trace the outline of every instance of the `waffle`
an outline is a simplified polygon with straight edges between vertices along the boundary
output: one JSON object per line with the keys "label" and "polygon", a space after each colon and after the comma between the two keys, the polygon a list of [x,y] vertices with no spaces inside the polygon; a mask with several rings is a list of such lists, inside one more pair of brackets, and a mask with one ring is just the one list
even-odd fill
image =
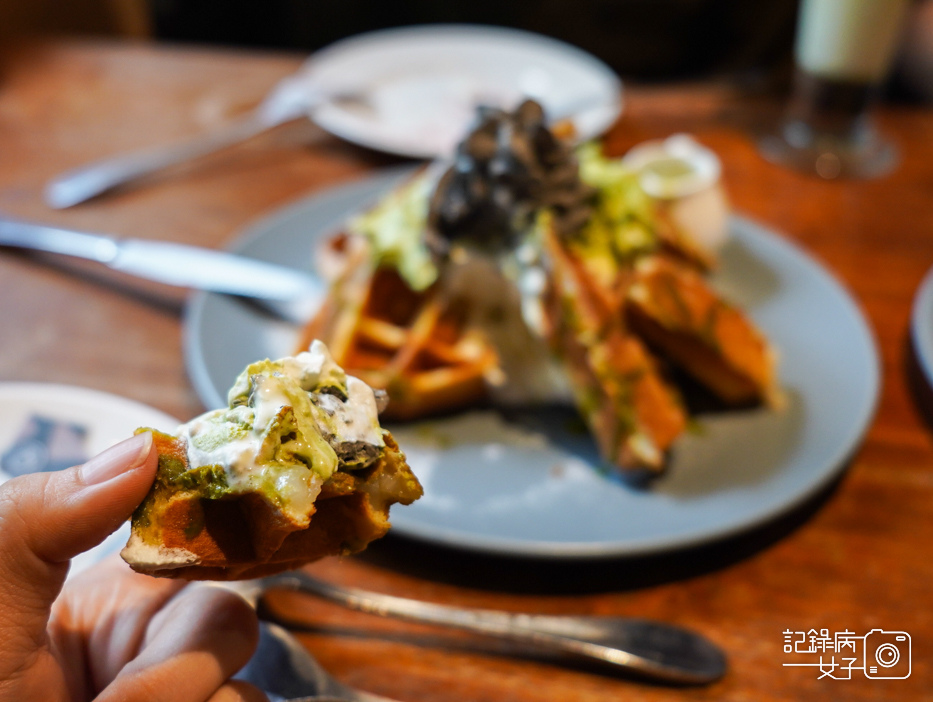
{"label": "waffle", "polygon": [[660,353],[691,375],[728,405],[737,406],[774,402],[777,395],[775,377],[775,355],[763,336],[742,312],[722,299],[695,270],[664,256],[653,256],[640,261],[635,265],[633,282],[627,291],[625,309],[629,327]]}
{"label": "waffle", "polygon": [[365,251],[362,256],[352,255],[343,264],[344,272],[333,281],[328,298],[317,315],[305,329],[300,344],[301,349],[313,338],[325,341],[339,365],[374,388],[386,390],[391,399],[383,414],[386,419],[405,420],[477,405],[487,400],[488,381],[498,367],[498,356],[483,334],[469,323],[473,311],[461,296],[450,293],[437,284],[421,292],[412,290],[392,267],[373,266],[366,260]]}
{"label": "waffle", "polygon": [[549,269],[548,288],[545,297],[546,335],[571,381],[577,406],[595,438],[603,458],[618,467],[630,470],[660,471],[664,467],[668,450],[685,428],[687,418],[677,392],[662,376],[659,365],[640,339],[628,331],[620,312],[622,303],[616,287],[600,286],[581,260],[565,247],[559,236],[552,230],[545,235],[544,247]]}
{"label": "waffle", "polygon": [[408,504],[421,496],[421,489],[391,436],[386,434],[386,449],[377,464],[362,471],[336,471],[323,486],[314,504],[314,511],[308,523],[300,523],[257,493],[206,500],[201,493],[185,488],[176,477],[188,470],[186,440],[158,432],[152,432],[160,460],[155,486],[133,517],[131,537],[121,554],[133,569],[150,575],[195,580],[228,580],[252,578],[292,569],[325,556],[356,553],[387,532],[389,507],[396,502]]}

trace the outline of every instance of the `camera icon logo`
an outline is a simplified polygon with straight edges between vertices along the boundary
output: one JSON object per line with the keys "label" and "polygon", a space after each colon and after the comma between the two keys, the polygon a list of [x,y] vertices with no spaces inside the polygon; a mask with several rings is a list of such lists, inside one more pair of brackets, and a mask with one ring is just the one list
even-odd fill
{"label": "camera icon logo", "polygon": [[879,629],[873,629],[864,636],[864,674],[868,677],[874,679],[907,679],[911,673],[911,639],[909,633],[898,631],[886,631]]}

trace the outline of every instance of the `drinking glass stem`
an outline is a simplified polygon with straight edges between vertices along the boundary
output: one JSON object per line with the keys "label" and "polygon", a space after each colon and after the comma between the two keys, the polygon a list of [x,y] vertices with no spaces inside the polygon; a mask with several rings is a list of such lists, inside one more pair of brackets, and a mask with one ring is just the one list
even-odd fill
{"label": "drinking glass stem", "polygon": [[826,179],[838,177],[877,177],[891,170],[897,163],[897,150],[875,129],[871,116],[871,109],[877,98],[880,86],[870,83],[827,78],[798,69],[794,83],[794,89],[777,132],[764,138],[760,144],[762,153],[773,162],[815,174]]}
{"label": "drinking glass stem", "polygon": [[835,139],[843,143],[857,143],[864,140],[872,128],[869,121],[868,113],[877,93],[877,87],[869,84],[824,78],[799,70],[795,82],[795,89],[786,112],[785,126],[802,125],[813,134]]}

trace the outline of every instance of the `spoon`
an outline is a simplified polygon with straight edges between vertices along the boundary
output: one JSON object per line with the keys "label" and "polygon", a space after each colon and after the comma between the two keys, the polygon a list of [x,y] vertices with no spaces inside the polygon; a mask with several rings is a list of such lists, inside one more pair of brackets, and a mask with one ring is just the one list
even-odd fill
{"label": "spoon", "polygon": [[270,590],[283,589],[313,594],[354,610],[417,622],[448,626],[484,635],[530,644],[538,651],[556,652],[565,658],[599,664],[616,670],[624,669],[657,681],[681,684],[706,684],[721,678],[726,669],[725,656],[718,647],[696,633],[668,624],[638,619],[611,617],[539,615],[461,608],[370,592],[321,581],[300,570],[239,584],[255,593],[257,599]]}

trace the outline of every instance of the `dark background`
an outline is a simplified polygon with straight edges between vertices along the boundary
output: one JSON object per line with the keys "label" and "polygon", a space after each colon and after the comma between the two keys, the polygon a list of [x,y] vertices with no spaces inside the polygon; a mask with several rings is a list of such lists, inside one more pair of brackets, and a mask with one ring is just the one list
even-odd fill
{"label": "dark background", "polygon": [[352,34],[397,26],[430,23],[481,23],[520,28],[555,37],[590,51],[615,69],[624,78],[655,81],[723,75],[765,75],[789,66],[798,0],[411,0],[403,3],[386,0],[264,0],[150,0],[153,34],[165,40],[312,51]]}
{"label": "dark background", "polygon": [[[792,51],[799,0],[0,0],[0,46],[32,35],[79,35],[293,51],[307,54],[353,34],[399,26],[438,23],[477,23],[525,29],[569,42],[601,58],[626,81],[649,82],[707,79],[737,80],[752,90],[780,93],[788,89],[793,68]],[[912,0],[913,8],[904,33],[900,58],[886,87],[887,99],[933,101],[933,0]]]}

